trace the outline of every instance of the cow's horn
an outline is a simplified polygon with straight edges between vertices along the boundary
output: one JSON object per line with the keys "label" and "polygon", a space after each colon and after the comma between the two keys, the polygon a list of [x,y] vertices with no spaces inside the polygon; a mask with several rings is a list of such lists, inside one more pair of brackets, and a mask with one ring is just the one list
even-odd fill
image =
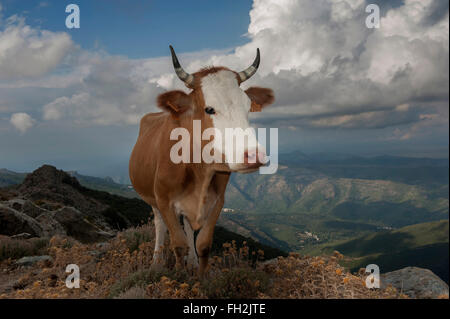
{"label": "cow's horn", "polygon": [[173,65],[176,73],[179,78],[188,86],[192,86],[192,85],[194,81],[194,76],[184,71],[179,62],[174,50],[172,46],[170,44],[169,48],[170,47],[172,58]]}
{"label": "cow's horn", "polygon": [[241,83],[245,81],[255,74],[259,66],[260,62],[260,52],[258,47],[257,50],[257,54],[255,59],[252,65],[246,69],[238,73],[239,77],[240,77]]}

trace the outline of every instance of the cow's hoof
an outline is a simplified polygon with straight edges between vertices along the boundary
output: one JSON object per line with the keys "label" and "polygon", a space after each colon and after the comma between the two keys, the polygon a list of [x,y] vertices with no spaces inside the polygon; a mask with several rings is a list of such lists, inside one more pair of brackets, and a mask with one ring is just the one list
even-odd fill
{"label": "cow's hoof", "polygon": [[164,264],[162,263],[154,262],[156,263],[152,263],[150,267],[150,270],[156,272],[160,272],[164,270]]}
{"label": "cow's hoof", "polygon": [[192,275],[196,274],[197,271],[199,266],[198,262],[192,260],[188,260],[187,263],[186,267],[188,272]]}

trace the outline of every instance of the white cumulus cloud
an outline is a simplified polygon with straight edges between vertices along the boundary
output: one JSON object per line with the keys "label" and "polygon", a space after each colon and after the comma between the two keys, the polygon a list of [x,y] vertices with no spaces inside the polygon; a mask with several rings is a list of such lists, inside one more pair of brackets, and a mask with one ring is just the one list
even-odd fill
{"label": "white cumulus cloud", "polygon": [[6,25],[0,28],[0,80],[11,80],[30,77],[36,77],[44,75],[59,65],[64,57],[75,47],[69,35],[63,32],[54,32],[34,29],[25,24],[23,18],[12,16],[6,20]]}
{"label": "white cumulus cloud", "polygon": [[33,126],[35,121],[31,116],[26,113],[21,112],[19,113],[15,113],[11,115],[10,122],[13,126],[23,134],[24,133]]}

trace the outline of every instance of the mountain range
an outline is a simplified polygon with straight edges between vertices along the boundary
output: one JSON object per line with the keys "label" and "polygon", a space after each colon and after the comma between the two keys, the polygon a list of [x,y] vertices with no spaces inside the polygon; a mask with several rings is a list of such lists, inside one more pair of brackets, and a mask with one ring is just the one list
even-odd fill
{"label": "mountain range", "polygon": [[[252,235],[262,241],[269,241],[285,249],[300,250],[311,245],[348,238],[379,230],[396,228],[419,223],[444,219],[448,219],[449,204],[448,193],[448,160],[386,157],[369,158],[353,157],[312,158],[295,153],[285,157],[276,174],[272,175],[251,174],[247,175],[233,174],[227,191],[225,206],[230,209],[222,214],[221,221],[231,229]],[[309,240],[305,232],[312,233],[320,240]]]}

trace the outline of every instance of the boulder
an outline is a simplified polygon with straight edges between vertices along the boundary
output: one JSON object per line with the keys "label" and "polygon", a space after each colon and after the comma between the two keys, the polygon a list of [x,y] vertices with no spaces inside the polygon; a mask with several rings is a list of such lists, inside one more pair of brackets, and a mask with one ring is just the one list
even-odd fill
{"label": "boulder", "polygon": [[431,271],[430,270],[417,267],[407,267],[402,269],[386,273],[380,276],[381,288],[385,288],[390,284],[398,290],[412,298],[425,299],[436,298],[450,294],[448,285]]}
{"label": "boulder", "polygon": [[101,229],[91,222],[87,220],[83,214],[75,208],[71,207],[65,207],[61,209],[52,213],[52,217],[60,224],[61,224],[68,236],[70,236],[84,243],[108,240],[114,236],[114,234],[109,233]]}
{"label": "boulder", "polygon": [[12,239],[28,239],[32,237],[32,235],[28,233],[22,233],[15,235],[11,236]]}
{"label": "boulder", "polygon": [[23,257],[16,261],[16,264],[20,266],[29,266],[41,261],[47,261],[51,262],[52,261],[52,257],[47,255],[42,255],[44,256],[29,256]]}
{"label": "boulder", "polygon": [[22,211],[23,206],[25,202],[25,200],[18,198],[13,199],[8,201],[8,206],[18,211]]}
{"label": "boulder", "polygon": [[42,226],[32,218],[25,214],[7,206],[0,203],[0,234],[11,236],[22,233],[27,233],[34,237],[38,237],[43,235]]}
{"label": "boulder", "polygon": [[35,218],[35,219],[41,226],[43,230],[44,236],[49,237],[56,236],[54,235],[59,235],[63,236],[67,235],[65,228],[56,220],[52,217],[52,213],[51,212],[47,212],[40,215]]}
{"label": "boulder", "polygon": [[22,212],[29,216],[33,218],[35,218],[40,215],[48,211],[34,204],[32,201],[26,200],[23,205],[22,210]]}

